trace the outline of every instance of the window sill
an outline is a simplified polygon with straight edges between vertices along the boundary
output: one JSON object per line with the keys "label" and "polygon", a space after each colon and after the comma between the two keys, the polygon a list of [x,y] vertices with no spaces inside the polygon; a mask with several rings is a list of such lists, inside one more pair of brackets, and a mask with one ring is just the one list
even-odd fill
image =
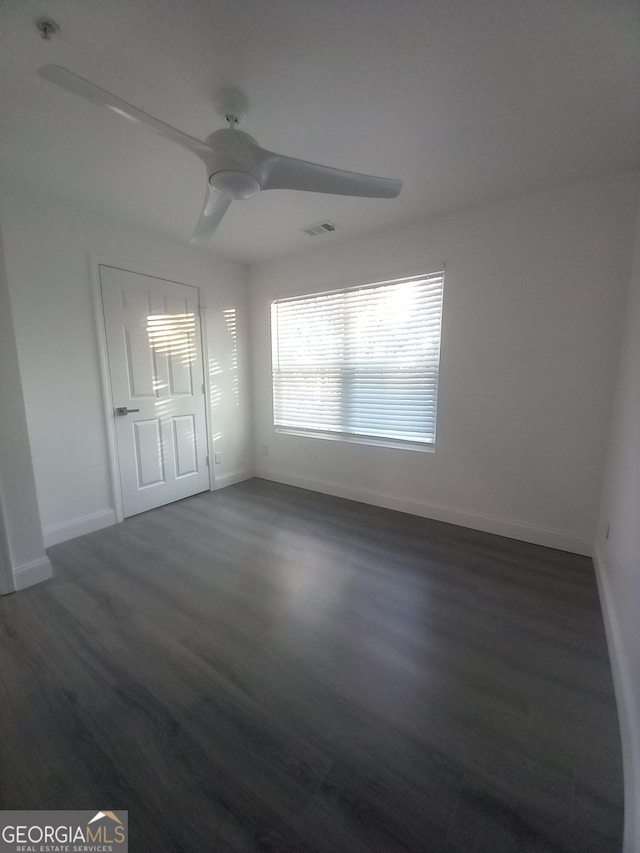
{"label": "window sill", "polygon": [[419,452],[434,453],[436,445],[432,443],[409,441],[372,436],[357,435],[344,433],[333,433],[310,430],[288,428],[275,426],[274,429],[276,433],[293,436],[362,445]]}

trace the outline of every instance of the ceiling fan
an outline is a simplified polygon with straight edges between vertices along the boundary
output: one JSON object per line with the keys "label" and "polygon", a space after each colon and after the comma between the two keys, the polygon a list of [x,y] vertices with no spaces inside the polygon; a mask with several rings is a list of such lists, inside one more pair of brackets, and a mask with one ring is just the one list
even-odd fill
{"label": "ceiling fan", "polygon": [[144,126],[190,150],[202,160],[207,168],[208,182],[204,205],[190,243],[203,245],[209,241],[232,201],[251,198],[262,190],[281,189],[374,198],[392,198],[398,196],[403,181],[372,176],[333,168],[278,154],[261,148],[252,137],[236,128],[242,109],[226,109],[224,113],[230,127],[214,131],[204,143],[164,123],[87,80],[58,65],[48,64],[38,70],[39,75],[70,92],[108,109],[120,116]]}

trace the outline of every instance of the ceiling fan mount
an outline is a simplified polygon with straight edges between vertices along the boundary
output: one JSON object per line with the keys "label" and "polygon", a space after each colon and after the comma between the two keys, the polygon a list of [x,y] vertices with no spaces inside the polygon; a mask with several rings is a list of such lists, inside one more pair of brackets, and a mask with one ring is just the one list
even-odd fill
{"label": "ceiling fan mount", "polygon": [[250,135],[237,129],[237,125],[246,114],[248,103],[243,93],[233,88],[219,89],[213,101],[230,126],[213,132],[204,143],[166,124],[89,81],[58,65],[45,65],[39,69],[39,75],[68,91],[149,129],[189,150],[201,159],[207,168],[208,184],[203,207],[191,243],[207,244],[232,201],[249,199],[263,190],[280,189],[374,198],[392,198],[398,195],[402,186],[402,181],[341,170],[275,153],[262,148]]}
{"label": "ceiling fan mount", "polygon": [[239,89],[232,87],[222,87],[215,92],[213,102],[216,112],[228,122],[230,127],[236,127],[245,118],[248,111],[248,100],[244,93]]}

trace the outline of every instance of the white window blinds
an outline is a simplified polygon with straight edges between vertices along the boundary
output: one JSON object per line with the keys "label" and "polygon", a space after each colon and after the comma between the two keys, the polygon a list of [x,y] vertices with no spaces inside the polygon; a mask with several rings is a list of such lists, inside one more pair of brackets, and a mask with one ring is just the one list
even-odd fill
{"label": "white window blinds", "polygon": [[425,276],[389,281],[345,290],[277,300],[271,305],[274,425],[277,429],[429,444],[435,444],[439,360],[444,274],[440,272]]}

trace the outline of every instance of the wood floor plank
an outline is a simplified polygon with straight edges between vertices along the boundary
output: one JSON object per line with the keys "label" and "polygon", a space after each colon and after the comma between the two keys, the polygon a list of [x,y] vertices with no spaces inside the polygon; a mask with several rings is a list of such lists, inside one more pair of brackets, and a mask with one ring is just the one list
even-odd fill
{"label": "wood floor plank", "polygon": [[608,657],[592,563],[586,558],[256,479],[170,505],[50,549],[55,579],[0,600],[0,808],[128,808],[132,850],[145,852],[364,851],[607,853],[621,849],[623,796],[619,733]]}

